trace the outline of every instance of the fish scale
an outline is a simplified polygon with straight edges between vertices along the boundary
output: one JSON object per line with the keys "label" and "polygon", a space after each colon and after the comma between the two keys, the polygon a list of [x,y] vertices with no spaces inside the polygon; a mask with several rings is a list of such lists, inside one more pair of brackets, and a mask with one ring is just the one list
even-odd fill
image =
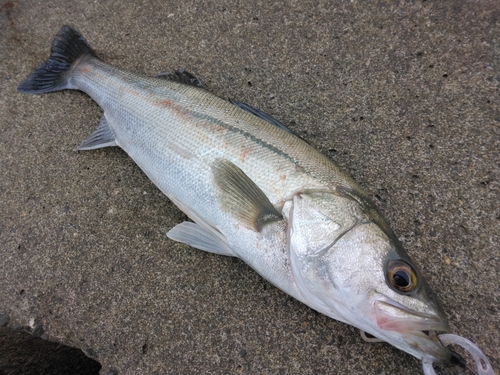
{"label": "fish scale", "polygon": [[[270,200],[275,203],[287,200],[297,190],[317,187],[324,188],[327,181],[331,186],[340,185],[353,187],[353,182],[338,173],[336,166],[332,162],[296,137],[221,99],[205,90],[168,81],[132,74],[110,66],[96,59],[86,59],[79,64],[72,75],[72,84],[89,95],[101,106],[116,137],[117,145],[124,149],[167,196],[180,190],[171,184],[177,182],[170,177],[160,182],[150,170],[168,169],[170,165],[182,165],[188,171],[197,166],[208,171],[213,160],[218,157],[227,158],[247,173],[251,179],[262,181],[259,185],[270,196]],[[154,160],[147,156],[151,150],[158,150],[160,159]],[[194,185],[208,185],[205,189],[210,189],[211,182],[193,181]],[[193,155],[194,160],[189,160],[190,165],[184,165],[185,155]],[[174,174],[183,180],[182,187],[187,183],[179,172]],[[323,171],[318,170],[317,165],[324,166]],[[168,147],[172,143],[176,147]],[[155,166],[159,162],[163,164]]]}

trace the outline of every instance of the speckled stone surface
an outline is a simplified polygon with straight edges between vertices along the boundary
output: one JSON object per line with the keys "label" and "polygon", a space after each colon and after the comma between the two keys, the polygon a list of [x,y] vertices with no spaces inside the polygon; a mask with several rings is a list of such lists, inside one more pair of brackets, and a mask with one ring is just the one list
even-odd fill
{"label": "speckled stone surface", "polygon": [[[374,198],[442,301],[454,332],[475,341],[500,371],[500,5],[498,1],[333,2],[321,1],[121,1],[1,1],[0,10],[0,315],[9,317],[8,328],[15,324],[43,330],[50,340],[79,348],[102,364],[101,374],[291,374],[421,374],[421,362],[389,345],[364,343],[357,330],[321,315],[276,289],[239,260],[208,254],[167,240],[166,231],[186,217],[160,193],[125,153],[117,148],[78,153],[75,147],[94,130],[102,110],[82,92],[68,91],[38,96],[17,94],[17,84],[47,57],[54,34],[66,23],[77,27],[104,60],[136,72],[151,74],[182,67],[196,74],[213,93],[246,102],[271,114],[332,158],[364,187]],[[439,373],[465,373],[454,368]]]}

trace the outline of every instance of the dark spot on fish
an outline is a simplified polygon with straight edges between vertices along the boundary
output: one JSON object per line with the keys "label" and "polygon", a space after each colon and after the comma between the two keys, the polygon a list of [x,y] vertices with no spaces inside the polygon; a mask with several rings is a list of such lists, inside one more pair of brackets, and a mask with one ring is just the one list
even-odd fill
{"label": "dark spot on fish", "polygon": [[244,349],[243,348],[240,352],[240,356],[243,358],[247,355],[247,351]]}

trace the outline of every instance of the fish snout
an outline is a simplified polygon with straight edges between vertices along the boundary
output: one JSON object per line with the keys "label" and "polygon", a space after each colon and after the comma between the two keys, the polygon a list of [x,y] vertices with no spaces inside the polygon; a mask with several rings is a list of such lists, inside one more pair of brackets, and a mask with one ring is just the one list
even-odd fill
{"label": "fish snout", "polygon": [[425,313],[412,310],[394,301],[379,301],[375,301],[375,315],[377,324],[380,329],[397,333],[401,336],[406,345],[410,347],[412,352],[418,353],[417,357],[425,358],[434,362],[449,362],[451,358],[451,351],[441,344],[436,333],[437,332],[448,332],[450,329],[446,316],[440,310],[430,311]]}

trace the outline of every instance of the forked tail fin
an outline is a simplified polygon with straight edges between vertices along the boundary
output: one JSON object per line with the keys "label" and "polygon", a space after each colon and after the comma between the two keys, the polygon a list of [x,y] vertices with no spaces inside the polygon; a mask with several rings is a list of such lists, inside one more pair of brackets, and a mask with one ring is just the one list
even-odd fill
{"label": "forked tail fin", "polygon": [[95,53],[88,44],[84,37],[77,31],[69,26],[64,25],[57,34],[52,44],[50,57],[47,61],[33,71],[18,87],[18,92],[27,93],[38,94],[73,88],[70,81],[71,73],[74,67],[83,56],[88,55],[96,57]]}

